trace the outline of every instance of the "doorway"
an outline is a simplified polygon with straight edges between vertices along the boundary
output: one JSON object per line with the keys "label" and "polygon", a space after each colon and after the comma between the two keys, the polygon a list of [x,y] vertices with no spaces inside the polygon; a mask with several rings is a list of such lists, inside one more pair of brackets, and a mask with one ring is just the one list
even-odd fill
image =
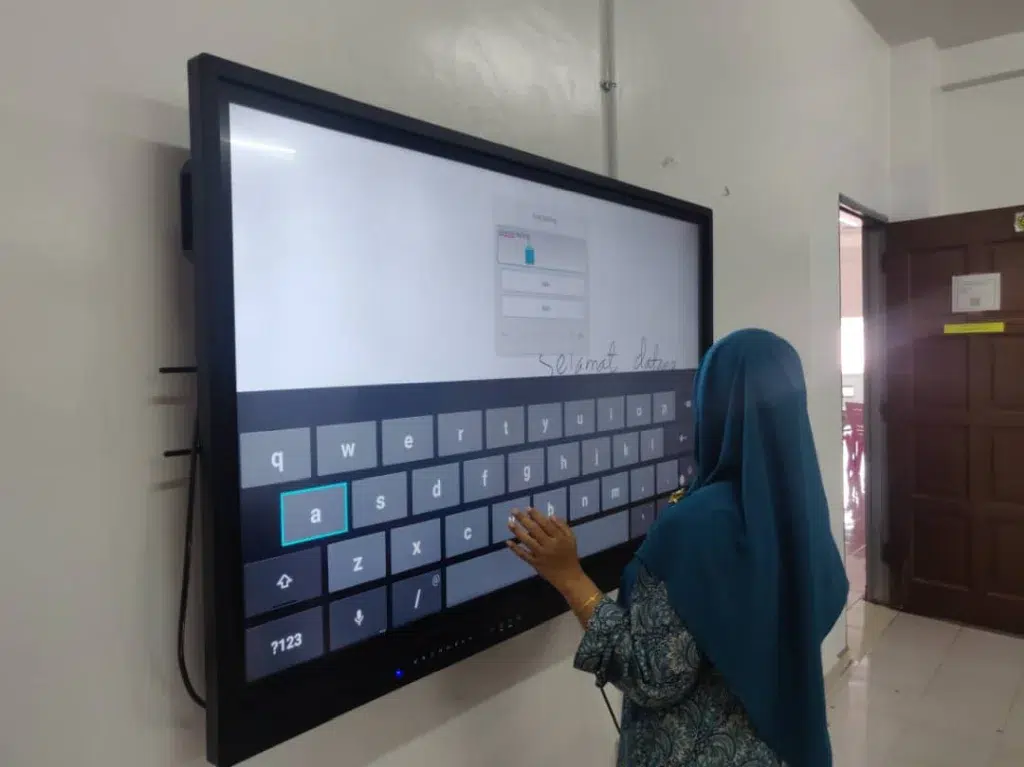
{"label": "doorway", "polygon": [[864,616],[866,603],[892,605],[891,575],[887,557],[889,544],[889,515],[887,426],[882,416],[886,374],[886,297],[883,269],[887,221],[884,217],[842,195],[839,200],[838,227],[840,267],[840,352],[842,372],[842,465],[834,468],[842,471],[844,492],[844,551],[850,588],[848,599],[849,614],[848,625],[852,625],[855,616]]}
{"label": "doorway", "polygon": [[867,584],[866,490],[864,395],[865,353],[863,288],[864,278],[863,241],[863,217],[848,208],[839,207],[841,322],[840,344],[842,375],[842,467],[843,477],[845,562],[849,583],[848,608],[865,597]]}

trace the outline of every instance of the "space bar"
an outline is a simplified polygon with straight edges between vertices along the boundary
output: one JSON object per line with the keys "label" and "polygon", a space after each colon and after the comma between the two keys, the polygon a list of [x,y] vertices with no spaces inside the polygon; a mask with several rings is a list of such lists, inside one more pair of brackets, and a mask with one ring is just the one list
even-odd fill
{"label": "space bar", "polygon": [[448,566],[446,570],[446,605],[451,607],[526,579],[535,574],[532,569],[506,548],[482,556]]}

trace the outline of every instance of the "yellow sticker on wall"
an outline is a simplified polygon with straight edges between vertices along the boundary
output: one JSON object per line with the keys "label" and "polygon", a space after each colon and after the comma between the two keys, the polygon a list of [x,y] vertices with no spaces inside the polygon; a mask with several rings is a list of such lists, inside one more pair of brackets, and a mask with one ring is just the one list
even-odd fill
{"label": "yellow sticker on wall", "polygon": [[1005,332],[1005,322],[978,322],[976,323],[966,323],[946,324],[944,327],[944,334],[997,334]]}
{"label": "yellow sticker on wall", "polygon": [[1020,211],[1015,214],[1014,221],[1014,231],[1017,233],[1024,233],[1024,211]]}

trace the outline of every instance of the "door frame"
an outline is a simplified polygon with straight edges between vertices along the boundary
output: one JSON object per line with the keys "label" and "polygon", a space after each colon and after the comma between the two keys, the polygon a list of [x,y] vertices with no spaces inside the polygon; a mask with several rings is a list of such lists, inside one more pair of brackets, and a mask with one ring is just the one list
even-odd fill
{"label": "door frame", "polygon": [[885,250],[885,229],[889,218],[841,194],[838,207],[859,217],[862,221],[862,283],[865,359],[864,386],[865,464],[868,470],[865,490],[866,562],[866,601],[881,604],[891,604],[895,594],[888,559],[890,521],[886,471],[887,464],[885,423],[882,414],[885,398],[885,298],[882,262]]}

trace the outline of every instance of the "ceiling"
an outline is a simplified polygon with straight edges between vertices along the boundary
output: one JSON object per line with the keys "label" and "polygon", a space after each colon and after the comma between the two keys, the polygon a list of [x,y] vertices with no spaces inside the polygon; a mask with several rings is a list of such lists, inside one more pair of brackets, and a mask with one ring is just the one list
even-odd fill
{"label": "ceiling", "polygon": [[1024,31],[1024,0],[853,0],[867,19],[888,43],[895,45],[931,37],[940,48],[947,48],[1018,32]]}

